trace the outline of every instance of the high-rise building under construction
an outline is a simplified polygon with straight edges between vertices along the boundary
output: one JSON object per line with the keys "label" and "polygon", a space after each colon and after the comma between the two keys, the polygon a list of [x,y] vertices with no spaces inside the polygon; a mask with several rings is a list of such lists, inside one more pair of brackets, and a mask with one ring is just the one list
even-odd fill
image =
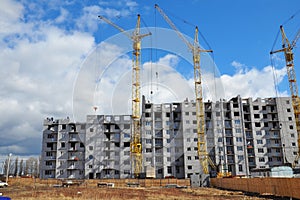
{"label": "high-rise building under construction", "polygon": [[[212,102],[205,102],[205,127],[207,147],[207,151],[214,164],[209,166],[212,177],[218,172],[229,172],[234,176],[249,176],[259,172],[266,173],[271,167],[286,165],[292,164],[297,154],[297,134],[291,99],[287,97],[256,99],[249,98],[244,99],[238,96],[227,101],[223,100]],[[48,118],[44,121],[40,178],[71,178],[82,179],[105,178],[132,178],[134,171],[131,166],[130,151],[131,128],[131,115],[88,115],[85,123],[74,123],[67,119],[56,120]],[[201,174],[201,167],[197,151],[197,136],[195,102],[187,100],[182,102],[155,104],[142,100],[141,131],[143,163],[142,173],[149,177],[158,178],[172,177],[187,178],[194,174]]]}

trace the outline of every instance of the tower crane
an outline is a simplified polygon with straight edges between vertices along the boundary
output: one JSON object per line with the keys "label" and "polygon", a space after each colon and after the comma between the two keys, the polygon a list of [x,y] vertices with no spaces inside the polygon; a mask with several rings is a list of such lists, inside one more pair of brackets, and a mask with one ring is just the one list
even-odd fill
{"label": "tower crane", "polygon": [[130,34],[120,27],[108,19],[102,16],[97,16],[102,20],[111,25],[127,36],[133,43],[133,49],[132,80],[132,132],[130,145],[131,159],[131,164],[133,171],[135,177],[139,177],[142,170],[142,153],[140,119],[140,65],[141,43],[141,39],[152,34],[150,32],[145,34],[140,34],[140,16],[138,13],[137,17],[138,17],[135,29],[132,34]]}
{"label": "tower crane", "polygon": [[212,52],[212,50],[206,50],[200,49],[198,38],[198,27],[195,28],[195,32],[194,43],[192,44],[187,40],[183,34],[179,31],[175,25],[164,12],[156,3],[155,7],[159,12],[165,20],[177,34],[182,41],[187,45],[188,49],[192,52],[193,56],[194,74],[195,91],[196,101],[196,110],[197,126],[198,144],[197,142],[199,160],[204,174],[209,174],[208,163],[214,168],[216,168],[215,164],[213,163],[211,159],[208,155],[206,146],[205,129],[205,122],[203,97],[202,88],[202,82],[200,66],[200,52]]}
{"label": "tower crane", "polygon": [[280,30],[282,38],[282,49],[281,49],[275,51],[271,51],[270,54],[272,54],[280,52],[284,52],[289,85],[292,101],[292,105],[293,107],[296,124],[297,135],[298,137],[297,141],[298,145],[298,151],[292,166],[294,169],[296,165],[297,164],[300,157],[300,100],[299,96],[297,83],[296,79],[296,75],[294,67],[294,62],[293,49],[296,45],[297,41],[300,37],[300,28],[298,31],[293,41],[291,43],[288,39],[285,33],[283,26],[281,24],[280,29]]}

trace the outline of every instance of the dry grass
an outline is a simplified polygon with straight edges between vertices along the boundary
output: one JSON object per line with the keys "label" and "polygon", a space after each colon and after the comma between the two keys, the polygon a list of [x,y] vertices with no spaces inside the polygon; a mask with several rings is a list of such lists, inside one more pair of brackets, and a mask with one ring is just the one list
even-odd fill
{"label": "dry grass", "polygon": [[195,189],[191,188],[185,189],[169,189],[158,187],[142,188],[144,187],[136,188],[129,188],[125,187],[113,188],[97,188],[96,185],[82,184],[84,185],[65,188],[56,188],[49,184],[36,183],[33,185],[28,185],[28,182],[19,180],[7,188],[0,188],[0,192],[5,196],[11,197],[14,200],[22,199],[31,200],[35,199],[54,200],[54,199],[67,200],[76,199],[74,200],[83,199],[89,199],[94,200],[103,199],[116,200],[120,199],[124,200],[127,199],[142,200],[146,199],[151,200],[155,200],[176,199],[180,200],[199,199],[260,199],[262,198],[245,196],[242,192],[234,192],[209,188],[199,188]]}

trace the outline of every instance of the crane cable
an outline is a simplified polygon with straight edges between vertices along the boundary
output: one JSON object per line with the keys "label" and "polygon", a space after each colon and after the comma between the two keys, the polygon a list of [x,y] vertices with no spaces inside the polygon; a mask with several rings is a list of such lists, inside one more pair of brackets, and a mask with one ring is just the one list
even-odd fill
{"label": "crane cable", "polygon": [[[278,97],[278,80],[277,75],[275,71],[274,60],[274,55],[273,57],[270,53],[270,61],[273,73],[274,88],[275,90],[276,97]],[[300,9],[296,12],[282,23],[282,25],[285,25],[286,24],[293,19],[294,19],[294,17],[300,13]],[[276,35],[275,39],[272,46],[271,52],[273,52],[275,46],[277,42],[280,32],[280,31],[279,29]]]}
{"label": "crane cable", "polygon": [[286,20],[284,22],[282,25],[284,25],[294,18],[294,17],[300,13],[300,9],[297,11],[290,17]]}
{"label": "crane cable", "polygon": [[[278,79],[277,74],[275,70],[274,60],[274,56],[271,53],[272,52],[274,51],[274,48],[277,42],[280,32],[280,30],[278,30],[274,41],[272,47],[270,54],[270,60],[273,73],[274,88],[275,90],[276,97],[278,97]],[[298,10],[298,11],[282,23],[282,26],[286,24],[293,19],[296,15],[300,13],[300,10]],[[285,155],[285,160],[283,162],[291,164],[292,163],[289,163],[286,157]],[[282,101],[279,101],[281,105],[281,108],[283,108]],[[284,147],[283,151],[286,152],[286,147]],[[280,121],[281,123],[279,124],[286,122],[284,121]],[[283,138],[284,140],[284,136],[283,134]]]}
{"label": "crane cable", "polygon": [[[172,13],[166,9],[164,9],[165,13],[167,10],[168,15],[172,16],[177,19],[190,26],[194,27],[198,26],[194,24],[193,23],[182,18]],[[212,49],[211,47],[202,33],[198,30],[198,32],[200,36],[203,40],[205,44],[208,48],[208,49]]]}
{"label": "crane cable", "polygon": [[[166,9],[163,10],[166,11],[167,11],[169,15],[176,19],[181,21],[186,24],[193,27],[194,27],[198,26],[194,24],[193,23],[186,20],[178,16],[171,12]],[[216,70],[214,66],[213,66],[214,82],[214,90],[215,96],[217,96],[217,92],[216,79]],[[198,32],[203,41],[208,48],[208,49],[212,49],[210,45],[207,40],[202,33],[198,30]],[[215,61],[215,59],[213,51],[211,53],[210,51],[212,60],[213,65],[214,65]],[[155,17],[156,15],[156,8],[155,10]],[[156,21],[155,22],[155,28],[156,26]],[[156,20],[156,18],[154,19]]]}
{"label": "crane cable", "polygon": [[[152,35],[150,35],[150,51],[149,55],[150,63],[150,77],[149,79],[149,73],[147,73],[147,78],[149,80],[146,81],[149,81],[150,78],[150,84],[150,88],[148,86],[148,95],[150,94],[150,98],[152,102],[152,97],[151,97],[153,92],[152,91],[152,70],[153,54],[153,46]],[[142,17],[141,20],[141,21],[144,25],[149,33],[151,32],[146,23],[143,19]],[[150,89],[150,93],[149,90],[149,88]],[[148,98],[149,100],[149,95]]]}
{"label": "crane cable", "polygon": [[[274,64],[274,57],[271,53],[270,56],[270,61],[272,69],[273,75],[273,81],[275,93],[275,97],[278,97],[278,82],[277,75],[275,69],[276,71]],[[273,52],[275,46],[277,42],[279,35],[280,31],[279,29],[276,35],[275,39],[272,46],[271,52]]]}
{"label": "crane cable", "polygon": [[[155,78],[156,92],[160,91],[159,90],[158,75],[159,75],[158,70],[158,50],[156,46],[155,50]],[[154,39],[155,45],[157,45],[157,13],[155,8],[154,10]],[[151,64],[151,93],[150,91],[151,98],[150,100],[153,104],[153,96],[154,92],[153,87],[153,68]]]}

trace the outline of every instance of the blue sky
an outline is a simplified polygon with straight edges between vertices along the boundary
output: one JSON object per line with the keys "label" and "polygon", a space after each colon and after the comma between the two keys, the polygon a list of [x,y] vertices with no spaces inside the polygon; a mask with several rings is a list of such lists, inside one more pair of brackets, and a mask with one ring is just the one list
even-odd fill
{"label": "blue sky", "polygon": [[[128,88],[126,84],[130,84],[131,54],[128,50],[121,58],[122,49],[131,49],[130,41],[122,37],[118,30],[98,19],[98,15],[103,15],[126,30],[134,28],[138,12],[142,18],[142,26],[163,30],[157,37],[170,32],[160,28],[171,28],[154,8],[154,3],[158,4],[182,32],[193,39],[194,27],[189,24],[198,25],[200,31],[208,42],[209,47],[200,36],[201,47],[213,49],[215,66],[221,73],[216,77],[211,77],[204,65],[204,95],[207,100],[211,98],[212,79],[222,85],[222,98],[228,99],[239,94],[243,97],[275,97],[273,74],[276,74],[279,89],[278,96],[285,96],[289,94],[283,55],[276,54],[275,70],[271,68],[269,54],[281,24],[298,12],[293,19],[284,24],[287,36],[292,40],[300,26],[300,2],[296,0],[281,1],[277,0],[228,1],[218,0],[214,1],[208,0],[143,1],[125,0],[108,1],[72,0],[65,1],[57,0],[47,1],[25,0],[0,0],[0,78],[1,82],[0,103],[0,112],[3,113],[0,118],[0,154],[31,155],[40,153],[43,118],[48,117],[60,118],[74,115],[74,104],[83,118],[87,114],[91,114],[93,105],[99,103],[99,112],[109,112],[111,108],[105,107],[102,102],[108,102],[118,104],[117,100],[128,101]],[[163,41],[167,51],[153,50],[153,55],[149,56],[149,50],[143,50],[143,65],[145,77],[149,81],[149,71],[157,82],[155,96],[161,101],[172,101],[172,97],[179,101],[186,96],[192,99],[192,66],[188,63],[191,55],[175,34],[174,38],[164,35]],[[93,65],[100,61],[110,65],[107,71],[99,80],[101,70]],[[299,48],[294,48],[296,74],[300,78],[299,64]],[[280,36],[275,44],[275,50],[281,47]],[[152,69],[150,62],[164,67]],[[174,52],[170,50],[173,43],[179,47]],[[145,39],[146,47],[149,43],[150,39]],[[149,88],[143,91],[149,94]],[[178,91],[189,91],[182,94]],[[153,35],[152,41],[156,41]]]}

